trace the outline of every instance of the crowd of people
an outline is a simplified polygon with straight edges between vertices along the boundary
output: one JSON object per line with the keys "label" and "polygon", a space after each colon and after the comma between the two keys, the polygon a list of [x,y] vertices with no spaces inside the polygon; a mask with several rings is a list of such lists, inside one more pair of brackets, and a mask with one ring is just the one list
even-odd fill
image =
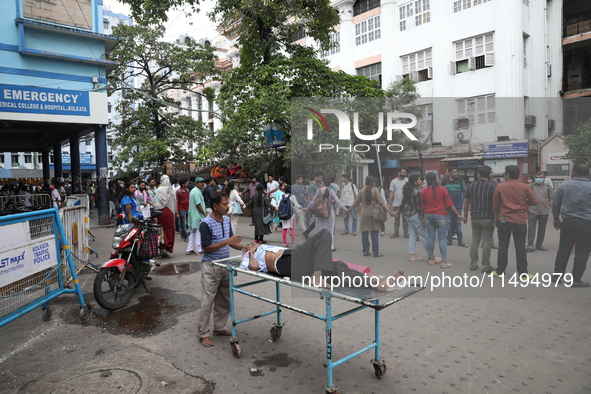
{"label": "crowd of people", "polygon": [[[17,204],[29,207],[34,206],[34,200],[30,197],[38,195],[48,195],[50,199],[52,206],[59,208],[63,207],[67,200],[67,197],[73,194],[77,194],[73,188],[71,181],[65,180],[56,180],[52,186],[48,180],[42,184],[33,185],[25,184],[22,180],[17,184],[9,184],[2,186],[0,193],[0,197],[22,196],[17,198]],[[81,192],[88,195],[90,203],[90,209],[92,210],[94,206],[94,202],[97,197],[97,189],[94,182],[88,181],[81,184]],[[0,198],[0,202],[3,210],[8,198]],[[43,203],[43,200],[37,200],[38,203]]]}

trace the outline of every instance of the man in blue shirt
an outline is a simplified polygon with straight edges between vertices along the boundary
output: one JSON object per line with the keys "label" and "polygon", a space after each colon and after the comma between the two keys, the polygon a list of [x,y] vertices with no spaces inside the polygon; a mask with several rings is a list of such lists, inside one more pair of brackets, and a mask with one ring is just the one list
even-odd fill
{"label": "man in blue shirt", "polygon": [[212,210],[211,214],[202,220],[200,226],[201,242],[204,253],[202,259],[201,273],[202,291],[202,303],[198,318],[198,336],[202,345],[207,348],[214,345],[210,338],[210,317],[213,309],[214,327],[213,336],[228,336],[232,334],[225,328],[230,312],[229,275],[229,271],[223,267],[215,266],[212,261],[230,257],[230,246],[237,250],[242,250],[242,236],[233,235],[230,218],[226,216],[229,210],[229,200],[226,193],[216,191],[211,194],[210,199]]}
{"label": "man in blue shirt", "polygon": [[580,163],[573,166],[572,179],[561,184],[556,190],[552,205],[552,211],[554,219],[554,228],[560,231],[559,249],[556,256],[553,281],[560,281],[560,276],[564,275],[573,246],[575,247],[575,255],[572,273],[572,287],[589,287],[590,283],[581,281],[591,249],[591,182],[588,178],[589,174],[589,165]]}

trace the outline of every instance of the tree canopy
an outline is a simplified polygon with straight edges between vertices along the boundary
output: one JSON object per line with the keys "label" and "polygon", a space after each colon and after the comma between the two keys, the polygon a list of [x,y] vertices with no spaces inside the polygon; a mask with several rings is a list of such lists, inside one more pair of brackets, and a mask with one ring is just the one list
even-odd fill
{"label": "tree canopy", "polygon": [[[121,119],[113,143],[117,150],[117,155],[114,159],[117,166],[132,160],[136,167],[141,163],[161,164],[168,159],[179,162],[194,160],[187,148],[187,144],[194,142],[206,135],[207,131],[203,123],[181,114],[180,103],[171,96],[171,92],[179,90],[188,91],[215,75],[214,56],[211,48],[205,48],[192,41],[180,46],[163,41],[164,27],[157,27],[117,25],[112,34],[122,38],[121,43],[108,54],[109,59],[118,62],[122,65],[110,73],[108,85],[109,94],[116,91],[121,91],[121,100],[115,104]],[[210,90],[205,89],[205,94],[211,94]]]}
{"label": "tree canopy", "polygon": [[574,132],[565,137],[565,144],[569,151],[566,157],[576,163],[584,163],[591,166],[591,119],[574,125]]}

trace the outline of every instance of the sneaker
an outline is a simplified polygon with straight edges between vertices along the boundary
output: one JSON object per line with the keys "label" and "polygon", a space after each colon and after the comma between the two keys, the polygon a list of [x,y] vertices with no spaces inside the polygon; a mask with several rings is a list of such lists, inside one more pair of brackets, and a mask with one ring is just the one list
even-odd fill
{"label": "sneaker", "polygon": [[483,268],[484,269],[480,272],[485,273],[492,273],[493,271],[493,269],[490,265],[489,267]]}
{"label": "sneaker", "polygon": [[569,287],[575,287],[579,288],[590,287],[591,285],[589,282],[577,281],[579,282],[572,282],[571,286]]}
{"label": "sneaker", "polygon": [[423,261],[423,258],[419,256],[415,256],[417,255],[409,257],[409,261],[414,262],[419,261]]}
{"label": "sneaker", "polygon": [[466,243],[462,242],[458,242],[458,246],[463,247],[468,247],[468,245]]}
{"label": "sneaker", "polygon": [[520,280],[523,281],[530,281],[534,279],[534,275],[526,273],[523,273],[519,275]]}
{"label": "sneaker", "polygon": [[492,271],[492,276],[495,277],[500,278],[504,278],[504,273],[502,274],[497,274],[499,273],[495,270]]}
{"label": "sneaker", "polygon": [[400,235],[393,235],[389,237],[392,239],[401,238],[398,236]]}
{"label": "sneaker", "polygon": [[457,239],[457,235],[455,235],[451,238],[456,239]]}
{"label": "sneaker", "polygon": [[341,235],[347,235],[350,233],[347,231],[343,232],[342,231]]}
{"label": "sneaker", "polygon": [[476,265],[470,265],[469,269],[472,271],[474,271],[478,270],[478,266]]}
{"label": "sneaker", "polygon": [[529,253],[537,251],[535,250],[537,249],[533,247],[535,246],[527,246],[526,248],[526,252]]}
{"label": "sneaker", "polygon": [[357,236],[357,234],[354,230],[352,234],[353,236]]}
{"label": "sneaker", "polygon": [[443,269],[448,268],[452,266],[450,263],[446,262],[441,262],[439,267]]}
{"label": "sneaker", "polygon": [[545,247],[543,246],[540,246],[536,247],[536,250],[543,251],[547,251],[549,250]]}
{"label": "sneaker", "polygon": [[193,255],[197,253],[194,251],[189,251],[185,253],[187,254],[185,255]]}

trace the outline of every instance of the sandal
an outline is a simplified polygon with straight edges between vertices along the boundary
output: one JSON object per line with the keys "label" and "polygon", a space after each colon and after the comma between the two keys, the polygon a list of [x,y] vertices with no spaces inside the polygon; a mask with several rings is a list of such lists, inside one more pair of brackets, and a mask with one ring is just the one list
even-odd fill
{"label": "sandal", "polygon": [[379,257],[383,257],[383,254],[379,253],[375,255],[374,256],[374,257],[379,258]]}
{"label": "sandal", "polygon": [[440,268],[448,268],[452,266],[451,264],[446,262],[445,263],[441,262],[443,263],[440,263]]}

